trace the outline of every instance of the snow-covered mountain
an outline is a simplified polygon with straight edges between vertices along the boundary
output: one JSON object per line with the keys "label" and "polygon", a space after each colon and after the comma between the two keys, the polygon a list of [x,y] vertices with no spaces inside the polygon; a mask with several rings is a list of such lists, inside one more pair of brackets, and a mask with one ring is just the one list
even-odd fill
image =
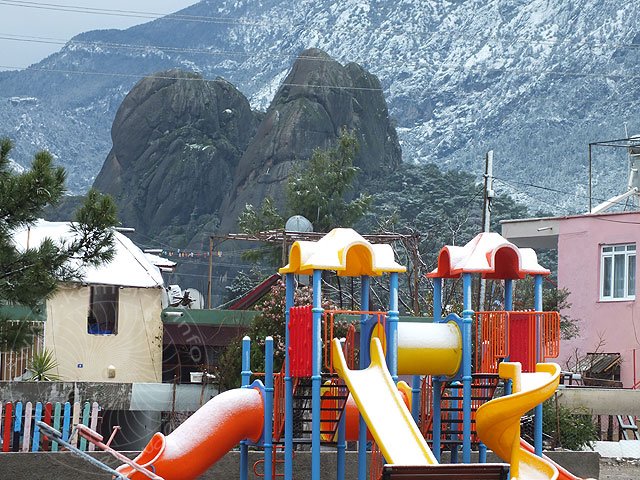
{"label": "snow-covered mountain", "polygon": [[[110,148],[109,129],[120,101],[141,75],[177,67],[202,73],[206,79],[221,76],[233,83],[261,110],[267,106],[299,52],[308,47],[319,47],[341,62],[357,62],[380,78],[392,115],[396,120],[406,162],[433,162],[482,174],[484,151],[495,149],[496,189],[507,190],[538,207],[558,212],[586,209],[588,142],[623,137],[640,131],[639,105],[640,85],[635,68],[640,62],[640,12],[632,0],[339,0],[256,0],[230,1],[203,1],[174,15],[123,31],[94,31],[77,36],[60,51],[25,71],[0,73],[0,133],[15,138],[15,159],[25,164],[36,148],[49,148],[69,170],[72,190],[81,191],[91,184]],[[624,151],[600,150],[595,157],[595,199],[607,197],[625,185],[626,167]],[[533,183],[562,193],[525,186]]]}

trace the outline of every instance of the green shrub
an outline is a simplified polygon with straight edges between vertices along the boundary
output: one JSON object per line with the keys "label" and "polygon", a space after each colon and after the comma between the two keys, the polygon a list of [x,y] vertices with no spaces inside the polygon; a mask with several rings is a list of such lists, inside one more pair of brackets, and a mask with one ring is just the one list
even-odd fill
{"label": "green shrub", "polygon": [[555,398],[551,398],[543,404],[543,429],[545,433],[553,438],[553,447],[560,447],[571,450],[581,450],[592,442],[598,439],[597,427],[593,420],[592,415],[585,409],[573,409],[557,404]]}

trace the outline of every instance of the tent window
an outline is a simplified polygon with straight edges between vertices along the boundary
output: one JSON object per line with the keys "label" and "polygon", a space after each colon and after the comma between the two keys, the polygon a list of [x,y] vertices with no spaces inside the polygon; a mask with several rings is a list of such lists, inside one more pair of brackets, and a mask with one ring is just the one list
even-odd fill
{"label": "tent window", "polygon": [[119,287],[115,286],[91,286],[87,328],[89,334],[98,335],[112,335],[117,334],[118,306],[119,294]]}

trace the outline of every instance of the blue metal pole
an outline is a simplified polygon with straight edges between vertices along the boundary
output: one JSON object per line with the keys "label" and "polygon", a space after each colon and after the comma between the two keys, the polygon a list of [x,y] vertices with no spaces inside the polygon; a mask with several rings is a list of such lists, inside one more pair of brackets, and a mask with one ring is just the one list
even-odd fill
{"label": "blue metal pole", "polygon": [[285,384],[285,457],[284,472],[286,480],[291,480],[293,477],[293,383],[290,372],[290,359],[289,355],[290,335],[289,330],[290,310],[294,305],[294,294],[295,290],[294,279],[294,274],[289,273],[285,275],[285,286],[286,290],[285,299],[285,376],[284,380]]}
{"label": "blue metal pole", "polygon": [[463,389],[463,463],[471,463],[471,384],[472,380],[471,367],[472,348],[471,331],[473,312],[471,304],[471,287],[472,279],[471,274],[465,273],[463,276],[463,316],[462,321],[463,327],[462,331],[463,343],[462,377]]}
{"label": "blue metal pole", "polygon": [[397,383],[398,379],[398,323],[399,319],[398,302],[398,296],[399,276],[397,272],[390,273],[390,288],[389,309],[387,317],[387,350],[386,354],[389,371],[395,383]]}
{"label": "blue metal pole", "polygon": [[457,464],[459,460],[458,456],[459,452],[459,446],[454,444],[451,447],[451,463],[453,464]]}
{"label": "blue metal pole", "polygon": [[[249,337],[245,336],[242,340],[242,367],[241,376],[242,388],[249,388],[251,372],[250,367],[250,351],[251,341]],[[240,442],[240,480],[248,480],[248,448],[247,441],[244,440]]]}
{"label": "blue metal pole", "polygon": [[[536,456],[542,456],[543,444],[543,427],[542,423],[543,419],[543,408],[541,403],[535,407],[534,428],[534,444]],[[542,285],[543,279],[542,275],[535,275],[534,280],[534,309],[539,312],[541,312],[543,308],[542,303]],[[542,347],[541,328],[539,317],[536,315],[536,362],[541,362],[543,361],[541,349]]]}
{"label": "blue metal pole", "polygon": [[487,446],[482,443],[480,443],[479,448],[479,463],[486,463],[487,459]]}
{"label": "blue metal pole", "polygon": [[[367,427],[363,417],[360,414],[359,419],[358,448],[358,480],[367,480]],[[365,326],[370,315],[362,314],[360,318],[360,357],[359,361],[361,370],[367,368],[370,360],[369,349],[369,343],[370,339],[364,333],[366,329]],[[369,311],[370,291],[370,276],[361,276],[361,311]]]}
{"label": "blue metal pole", "polygon": [[433,278],[433,312],[434,322],[437,323],[441,321],[442,315],[442,296],[443,278]]}
{"label": "blue metal pole", "polygon": [[273,366],[273,358],[274,354],[273,347],[273,338],[269,335],[265,340],[265,389],[264,412],[264,430],[263,434],[264,440],[264,480],[272,480],[273,442],[273,403],[274,389]]}
{"label": "blue metal pole", "polygon": [[412,404],[411,408],[413,417],[417,425],[418,421],[419,423],[420,411],[421,399],[420,395],[421,391],[421,377],[418,375],[414,375],[412,379]]}
{"label": "blue metal pole", "polygon": [[344,410],[340,414],[340,419],[338,424],[337,435],[337,480],[345,480],[346,450],[346,411]]}
{"label": "blue metal pole", "polygon": [[321,337],[321,324],[323,309],[321,305],[321,280],[322,270],[313,270],[313,306],[312,310],[313,314],[312,349],[312,459],[312,480],[320,480],[320,461],[321,443],[320,430],[321,426],[320,417],[321,399],[320,395],[321,391],[322,338]]}
{"label": "blue metal pole", "polygon": [[433,404],[432,409],[433,413],[432,428],[433,443],[432,443],[434,455],[439,462],[441,458],[441,437],[442,433],[441,414],[441,399],[442,387],[441,380],[434,376],[432,380],[433,396]]}
{"label": "blue metal pole", "polygon": [[513,311],[513,279],[505,279],[505,286],[504,307],[505,311]]}

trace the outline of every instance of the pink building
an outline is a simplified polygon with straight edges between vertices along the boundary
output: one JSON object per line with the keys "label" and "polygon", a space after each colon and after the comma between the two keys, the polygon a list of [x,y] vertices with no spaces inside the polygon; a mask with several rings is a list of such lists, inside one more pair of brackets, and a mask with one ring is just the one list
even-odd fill
{"label": "pink building", "polygon": [[558,286],[569,290],[571,307],[563,313],[579,320],[579,337],[561,342],[561,353],[558,360],[563,368],[574,366],[576,357],[583,357],[589,353],[619,353],[621,357],[620,370],[620,379],[625,387],[633,387],[640,379],[640,306],[636,301],[636,279],[637,273],[636,251],[640,242],[640,212],[623,212],[560,217],[513,220],[502,222],[502,235],[520,247],[553,248],[558,250]]}

